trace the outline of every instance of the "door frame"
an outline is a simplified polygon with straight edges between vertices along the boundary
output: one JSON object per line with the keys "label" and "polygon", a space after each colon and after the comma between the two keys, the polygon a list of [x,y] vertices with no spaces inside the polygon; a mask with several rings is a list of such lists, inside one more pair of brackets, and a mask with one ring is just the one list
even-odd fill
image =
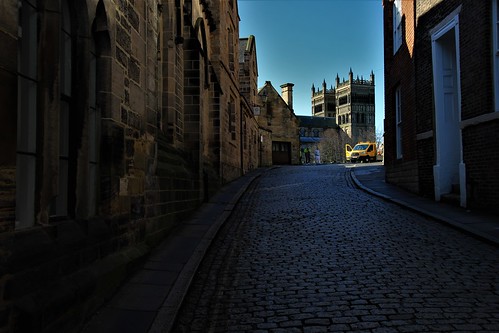
{"label": "door frame", "polygon": [[456,146],[459,150],[459,162],[457,166],[459,177],[460,203],[461,207],[466,207],[467,202],[466,193],[466,171],[463,159],[462,132],[460,127],[461,117],[461,95],[460,72],[459,22],[459,14],[462,6],[459,6],[430,32],[432,44],[432,57],[433,73],[435,110],[434,114],[435,152],[435,165],[433,166],[434,184],[435,200],[440,201],[442,195],[446,193],[449,186],[446,171],[442,164],[447,155],[443,147],[449,139],[442,130],[443,124],[441,117],[444,103],[443,71],[439,61],[444,50],[440,39],[449,33],[453,33],[454,40],[455,68],[456,82],[454,90],[456,95],[457,121],[457,137],[450,140],[457,140]]}

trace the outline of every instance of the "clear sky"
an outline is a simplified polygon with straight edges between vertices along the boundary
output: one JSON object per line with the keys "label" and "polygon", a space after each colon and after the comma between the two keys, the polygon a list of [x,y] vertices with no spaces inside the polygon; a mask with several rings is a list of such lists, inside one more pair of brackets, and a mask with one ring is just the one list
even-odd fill
{"label": "clear sky", "polygon": [[283,83],[294,83],[294,110],[297,115],[311,115],[311,87],[322,88],[322,83],[325,78],[328,89],[335,85],[335,80],[337,73],[341,79],[347,79],[351,67],[355,78],[359,76],[368,79],[372,69],[375,75],[375,92],[376,132],[382,131],[383,126],[384,112],[383,47],[382,0],[238,0],[238,5],[240,20],[240,37],[245,38],[251,35],[255,35],[259,76],[257,87],[261,88],[266,81],[270,81],[279,94]]}

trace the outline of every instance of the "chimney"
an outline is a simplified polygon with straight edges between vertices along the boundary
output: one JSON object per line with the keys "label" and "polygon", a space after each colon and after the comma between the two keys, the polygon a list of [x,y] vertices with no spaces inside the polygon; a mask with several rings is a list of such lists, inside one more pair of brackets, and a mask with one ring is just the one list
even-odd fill
{"label": "chimney", "polygon": [[282,97],[287,104],[290,109],[293,110],[293,88],[294,84],[292,83],[286,83],[280,86],[282,90]]}

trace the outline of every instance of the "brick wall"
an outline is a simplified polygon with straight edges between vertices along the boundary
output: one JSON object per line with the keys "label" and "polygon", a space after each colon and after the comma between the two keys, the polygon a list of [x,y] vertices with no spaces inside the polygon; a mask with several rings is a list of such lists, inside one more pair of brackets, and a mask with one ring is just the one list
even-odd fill
{"label": "brick wall", "polygon": [[426,197],[433,199],[434,197],[434,189],[433,168],[435,161],[434,141],[433,137],[422,140],[418,140],[418,164],[419,186],[419,194]]}
{"label": "brick wall", "polygon": [[461,105],[461,119],[469,119],[487,113],[492,112],[494,108],[492,56],[491,44],[492,45],[491,1],[483,1],[479,2],[467,1],[462,1],[462,11],[459,16],[460,23],[459,28],[460,41],[461,85],[462,96]]}
{"label": "brick wall", "polygon": [[[459,8],[459,47],[461,102],[461,119],[466,122],[461,124],[463,159],[466,170],[466,193],[469,207],[489,210],[498,213],[493,202],[497,202],[496,190],[499,186],[499,176],[490,171],[497,167],[494,160],[497,156],[497,148],[488,149],[488,142],[497,140],[497,118],[483,118],[483,116],[494,112],[494,105],[491,48],[491,1],[480,2],[459,0],[453,1],[433,1],[429,0],[416,2],[418,21],[416,47],[417,79],[416,83],[418,120],[417,124],[418,132],[432,133],[434,129],[434,117],[433,86],[428,82],[433,82],[432,51],[431,37],[429,31],[439,24],[453,11]],[[435,143],[433,137],[419,141],[418,146],[420,166],[420,187],[423,194],[433,197],[433,171],[431,166],[435,163]],[[483,158],[483,153],[492,158]]]}
{"label": "brick wall", "polygon": [[469,126],[464,129],[462,133],[464,150],[463,151],[466,168],[468,204],[470,208],[484,210],[498,214],[499,210],[497,203],[499,200],[499,176],[497,170],[499,170],[499,147],[498,143],[499,123],[499,119],[482,123],[473,126]]}
{"label": "brick wall", "polygon": [[[414,44],[415,37],[414,16],[414,3],[410,1],[402,1],[402,45],[394,54],[393,37],[393,8],[391,2],[384,2],[385,68],[385,119],[384,128],[385,132],[384,143],[384,162],[386,169],[386,177],[387,181],[408,189],[414,192],[418,191],[417,147],[416,142],[416,100],[414,62],[415,51]],[[397,128],[395,93],[398,88],[400,89],[401,101],[401,117],[402,159],[397,157],[397,138],[396,134]]]}

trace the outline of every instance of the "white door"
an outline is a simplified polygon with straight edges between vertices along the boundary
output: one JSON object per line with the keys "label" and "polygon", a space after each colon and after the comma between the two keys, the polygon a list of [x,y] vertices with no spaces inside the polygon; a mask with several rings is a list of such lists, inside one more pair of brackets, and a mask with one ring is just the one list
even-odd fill
{"label": "white door", "polygon": [[433,52],[435,111],[436,163],[434,167],[435,195],[436,200],[440,200],[441,196],[451,192],[455,189],[459,189],[462,196],[461,205],[465,204],[465,189],[464,164],[462,164],[462,147],[460,125],[460,103],[459,64],[459,50],[456,40],[458,40],[458,24],[438,33],[433,36]]}

